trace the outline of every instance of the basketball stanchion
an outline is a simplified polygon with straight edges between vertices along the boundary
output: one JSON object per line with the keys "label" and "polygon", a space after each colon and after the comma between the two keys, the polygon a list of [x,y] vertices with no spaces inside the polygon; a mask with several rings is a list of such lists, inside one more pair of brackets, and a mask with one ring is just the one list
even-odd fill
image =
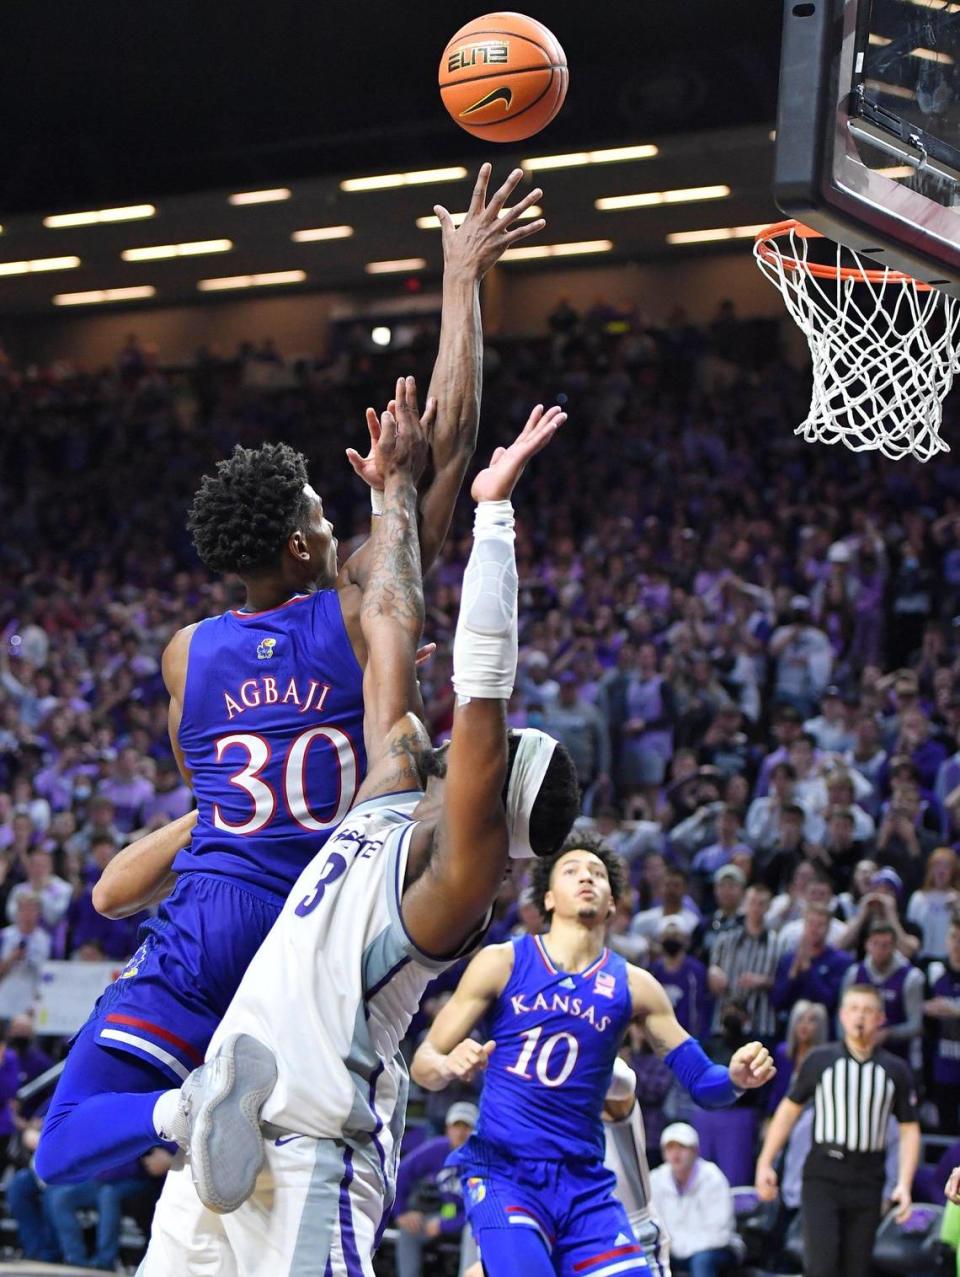
{"label": "basketball stanchion", "polygon": [[855,451],[877,450],[895,461],[910,456],[924,462],[950,448],[940,435],[943,402],[960,367],[960,303],[931,285],[890,269],[868,267],[856,251],[835,243],[834,261],[810,261],[810,242],[833,243],[794,219],[771,225],[757,234],[753,253],[760,269],[783,295],[788,310],[808,342],[812,363],[813,388],[809,415],[796,430],[807,442],[840,443]]}

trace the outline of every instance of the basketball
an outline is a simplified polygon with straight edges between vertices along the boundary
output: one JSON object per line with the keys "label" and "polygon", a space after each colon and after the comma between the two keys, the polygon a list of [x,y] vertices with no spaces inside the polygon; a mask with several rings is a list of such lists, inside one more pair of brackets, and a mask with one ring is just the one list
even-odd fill
{"label": "basketball", "polygon": [[569,80],[566,56],[555,36],[541,23],[522,14],[503,12],[481,16],[459,29],[444,49],[439,68],[439,83],[442,100],[450,116],[464,130],[487,141],[503,143],[517,142],[538,133],[554,119],[564,102]]}

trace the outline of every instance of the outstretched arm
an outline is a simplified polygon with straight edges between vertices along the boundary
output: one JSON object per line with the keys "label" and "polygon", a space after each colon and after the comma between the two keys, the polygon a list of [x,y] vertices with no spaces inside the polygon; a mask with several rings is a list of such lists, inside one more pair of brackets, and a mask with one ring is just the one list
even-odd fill
{"label": "outstretched arm", "polygon": [[[466,470],[475,449],[481,398],[483,341],[479,294],[480,281],[508,247],[545,227],[545,220],[521,221],[522,214],[542,197],[543,191],[535,188],[508,210],[505,203],[522,179],[522,170],[515,169],[487,203],[491,165],[481,165],[468,212],[459,228],[442,205],[434,210],[441,223],[444,259],[443,295],[439,349],[427,396],[438,404],[435,426],[429,432],[432,478],[420,500],[418,514],[422,571],[431,568],[445,540]],[[351,448],[346,452],[353,470],[375,488],[383,486],[376,464],[376,441],[380,431],[376,412],[366,410],[372,448],[365,459]],[[365,587],[369,564],[369,541],[350,558],[341,573],[341,580]]]}
{"label": "outstretched arm", "polygon": [[113,919],[127,917],[162,900],[170,893],[177,879],[172,866],[177,853],[189,845],[197,817],[196,809],[167,825],[144,836],[120,851],[109,863],[92,890],[93,905],[101,915]]}
{"label": "outstretched arm", "polygon": [[770,1054],[758,1041],[746,1044],[733,1055],[728,1069],[711,1062],[699,1044],[678,1022],[672,1005],[663,987],[653,976],[637,967],[629,966],[628,975],[634,1014],[641,1018],[646,1035],[655,1053],[664,1060],[699,1105],[708,1109],[731,1106],[744,1090],[761,1087],[774,1076],[776,1071]]}
{"label": "outstretched arm", "polygon": [[413,711],[420,701],[415,671],[416,649],[424,618],[422,578],[416,523],[416,480],[426,459],[426,436],[419,419],[414,378],[398,379],[393,411],[384,412],[378,448],[385,475],[384,506],[371,537],[367,580],[360,609],[360,622],[369,654],[363,681],[365,744],[370,765],[368,775],[357,796],[358,802],[382,792],[420,787],[414,761],[415,745],[430,745]]}
{"label": "outstretched arm", "polygon": [[454,650],[454,686],[457,697],[440,819],[425,872],[406,890],[402,904],[405,925],[419,947],[430,954],[450,954],[464,942],[494,898],[507,864],[508,832],[502,795],[508,760],[505,708],[514,686],[517,657],[517,588],[511,494],[527,461],[547,444],[566,417],[559,409],[537,407],[510,449],[497,448],[490,466],[475,478],[471,493],[477,504],[473,551],[465,573]]}

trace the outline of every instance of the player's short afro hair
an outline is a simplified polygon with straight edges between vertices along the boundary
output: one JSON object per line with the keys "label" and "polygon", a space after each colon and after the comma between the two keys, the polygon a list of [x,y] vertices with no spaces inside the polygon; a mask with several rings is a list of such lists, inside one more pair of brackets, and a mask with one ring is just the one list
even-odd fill
{"label": "player's short afro hair", "polygon": [[310,504],[304,490],[308,481],[305,457],[286,444],[267,444],[253,450],[236,444],[232,456],[218,463],[215,475],[204,475],[189,512],[188,523],[199,558],[211,572],[247,575],[275,567],[288,537],[306,523]]}
{"label": "player's short afro hair", "polygon": [[534,902],[544,918],[549,919],[550,913],[545,906],[545,896],[550,889],[552,873],[560,858],[572,851],[589,851],[598,857],[606,868],[612,896],[616,904],[628,890],[628,875],[622,858],[615,853],[598,837],[588,832],[573,831],[564,840],[561,846],[552,856],[538,859],[533,863],[530,883]]}

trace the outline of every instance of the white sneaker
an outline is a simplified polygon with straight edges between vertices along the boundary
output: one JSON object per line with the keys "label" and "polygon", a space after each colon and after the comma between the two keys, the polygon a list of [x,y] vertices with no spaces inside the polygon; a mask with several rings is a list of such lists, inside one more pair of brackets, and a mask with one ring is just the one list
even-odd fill
{"label": "white sneaker", "polygon": [[204,1206],[219,1215],[235,1211],[251,1194],[266,1154],[259,1124],[260,1110],[276,1084],[277,1066],[272,1052],[249,1034],[236,1034],[227,1039],[212,1059],[189,1075],[182,1086],[180,1103],[175,1121],[171,1125],[170,1136],[189,1152],[193,1180]]}

